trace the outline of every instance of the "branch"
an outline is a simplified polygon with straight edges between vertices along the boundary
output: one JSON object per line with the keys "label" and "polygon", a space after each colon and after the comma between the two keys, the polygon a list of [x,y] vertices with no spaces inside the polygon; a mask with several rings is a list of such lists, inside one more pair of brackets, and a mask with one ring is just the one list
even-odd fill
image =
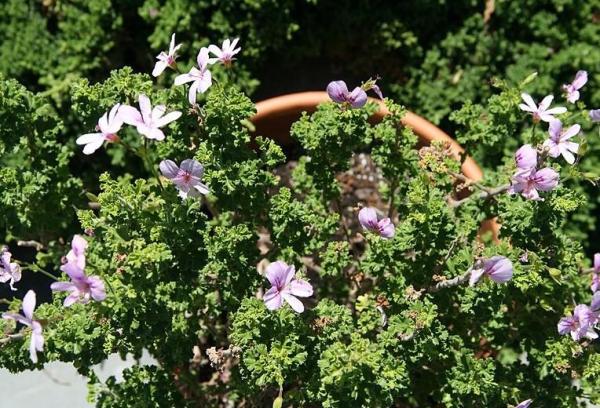
{"label": "branch", "polygon": [[456,200],[450,199],[449,205],[453,208],[457,208],[466,202],[470,200],[475,199],[485,200],[505,192],[510,188],[510,183],[505,185],[500,186],[493,188],[485,187],[481,186],[485,189],[482,192],[476,195],[471,195],[465,198],[460,200]]}
{"label": "branch", "polygon": [[17,241],[17,246],[22,247],[30,247],[34,248],[38,251],[44,249],[44,245],[41,243],[37,241],[33,240],[23,241],[25,240],[21,240]]}
{"label": "branch", "polygon": [[14,334],[10,334],[3,338],[0,338],[0,344],[4,344],[8,343],[12,341],[18,340],[24,338],[24,335],[21,333],[18,333]]}
{"label": "branch", "polygon": [[452,279],[442,281],[428,288],[427,291],[431,293],[438,292],[439,290],[451,287],[458,286],[464,283],[469,279],[472,269],[473,268],[469,268],[466,272]]}

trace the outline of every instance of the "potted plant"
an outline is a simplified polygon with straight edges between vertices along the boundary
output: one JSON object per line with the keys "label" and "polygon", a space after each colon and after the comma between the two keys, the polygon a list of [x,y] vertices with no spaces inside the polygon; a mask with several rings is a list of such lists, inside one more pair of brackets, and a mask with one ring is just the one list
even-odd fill
{"label": "potted plant", "polygon": [[[212,70],[222,70],[220,77],[231,75],[239,49],[237,39],[201,49],[193,66],[186,72],[176,60],[178,47],[173,38],[170,48],[158,56],[155,75],[173,75],[174,87],[157,90],[146,76],[122,69],[100,84],[78,83],[73,92],[73,112],[84,120],[97,119],[97,128],[74,140],[91,160],[104,148],[116,151],[118,160],[137,162],[145,169],[145,176],[102,173],[98,191],[86,191],[90,205],[77,210],[81,233],[48,247],[33,264],[13,260],[9,248],[3,249],[1,275],[8,285],[18,285],[22,274],[43,272],[49,258],[61,264],[62,277],[50,286],[56,294],[52,302],[38,305],[33,290],[7,304],[8,312],[3,314],[0,365],[15,371],[42,367],[46,361],[68,361],[89,378],[93,399],[99,407],[146,406],[321,406],[328,407],[519,406],[573,406],[579,397],[593,398],[599,361],[595,356],[600,298],[588,289],[598,290],[600,266],[589,269],[578,242],[563,231],[566,214],[576,210],[579,197],[569,186],[569,179],[582,176],[572,164],[583,152],[571,141],[579,132],[577,120],[598,120],[581,105],[572,111],[550,107],[551,97],[537,104],[525,93],[519,110],[520,92],[534,77],[501,92],[503,110],[530,115],[538,131],[494,172],[481,179],[481,172],[444,133],[390,100],[369,103],[365,92],[379,89],[371,79],[350,92],[342,81],[331,82],[325,94],[303,94],[293,114],[306,109],[288,132],[301,149],[301,155],[289,161],[264,126],[269,101],[256,106],[227,81],[212,81]],[[157,366],[136,366],[125,371],[122,380],[99,381],[92,367],[112,353],[140,355],[145,348],[159,361]],[[480,233],[480,222],[497,216],[502,225],[499,235]],[[580,388],[572,387],[572,376],[579,376]]]}

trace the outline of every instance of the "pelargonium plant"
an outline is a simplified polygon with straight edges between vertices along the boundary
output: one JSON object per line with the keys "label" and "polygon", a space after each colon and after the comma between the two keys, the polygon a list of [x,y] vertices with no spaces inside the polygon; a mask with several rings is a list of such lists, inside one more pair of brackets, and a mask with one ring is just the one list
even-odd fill
{"label": "pelargonium plant", "polygon": [[[35,262],[16,259],[3,248],[0,278],[21,293],[21,274],[42,273],[52,278],[53,301],[37,305],[35,292],[8,300],[2,322],[0,365],[14,371],[38,368],[51,361],[69,361],[90,380],[90,399],[101,407],[233,406],[414,407],[573,407],[582,402],[600,402],[600,365],[596,330],[600,322],[600,254],[592,266],[566,227],[584,199],[576,187],[585,176],[578,168],[585,159],[586,140],[599,115],[576,100],[585,89],[587,74],[580,72],[564,89],[569,108],[552,105],[553,95],[545,96],[539,104],[524,91],[536,76],[502,89],[499,113],[524,124],[523,131],[514,133],[514,149],[503,153],[502,165],[475,181],[460,172],[466,155],[458,156],[444,140],[422,146],[410,128],[400,125],[406,110],[383,96],[375,79],[351,90],[339,79],[325,87],[331,98],[312,114],[303,114],[290,130],[302,154],[286,157],[277,141],[252,133],[253,103],[230,83],[212,80],[211,69],[234,71],[236,58],[244,58],[237,39],[202,48],[187,74],[172,35],[169,51],[159,53],[153,75],[171,78],[173,87],[154,87],[150,76],[122,69],[101,84],[78,83],[73,90],[73,110],[83,123],[98,124],[96,131],[77,137],[65,149],[81,149],[90,161],[107,153],[116,161],[138,163],[139,174],[122,174],[107,167],[83,192],[89,203],[75,203],[81,230],[48,246],[40,245]],[[123,379],[100,380],[91,367],[112,353],[140,355],[146,349],[158,362],[153,366],[137,365],[123,373]],[[380,105],[366,98],[369,89],[379,96],[390,112],[379,124],[369,121]]]}

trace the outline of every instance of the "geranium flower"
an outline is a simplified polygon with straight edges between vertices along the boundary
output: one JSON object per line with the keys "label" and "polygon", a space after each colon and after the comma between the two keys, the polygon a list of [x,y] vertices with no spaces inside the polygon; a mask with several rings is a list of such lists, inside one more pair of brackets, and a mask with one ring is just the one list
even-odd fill
{"label": "geranium flower", "polygon": [[43,351],[44,339],[42,333],[42,325],[38,321],[34,319],[34,314],[33,314],[36,304],[36,295],[34,291],[29,290],[24,297],[22,304],[23,315],[12,313],[3,313],[1,318],[9,320],[14,320],[32,329],[32,332],[30,342],[30,349],[29,347],[31,361],[34,363],[38,363],[37,352]]}
{"label": "geranium flower", "polygon": [[304,311],[304,306],[301,301],[296,297],[310,297],[313,293],[313,288],[306,280],[295,279],[295,266],[289,265],[282,261],[277,261],[268,265],[266,269],[266,276],[272,286],[263,296],[263,300],[266,306],[270,310],[277,310],[282,306],[284,300],[291,306],[294,311],[300,313]]}
{"label": "geranium flower", "polygon": [[369,207],[365,207],[360,210],[358,215],[359,221],[363,228],[376,233],[383,238],[388,239],[392,238],[395,234],[395,227],[389,218],[383,218],[380,220],[378,220],[377,213],[376,209]]}
{"label": "geranium flower", "polygon": [[544,144],[549,150],[549,155],[554,158],[558,157],[560,154],[569,164],[573,164],[575,160],[573,153],[577,153],[579,146],[577,143],[567,141],[571,138],[579,133],[581,127],[578,123],[563,131],[562,122],[558,120],[554,120],[550,122],[548,133],[551,137],[545,141]]}
{"label": "geranium flower", "polygon": [[594,122],[600,122],[600,109],[596,109],[594,110],[590,110],[589,113],[590,119]]}
{"label": "geranium flower", "polygon": [[199,69],[193,66],[187,74],[182,74],[177,76],[174,81],[175,85],[182,85],[189,82],[192,82],[189,89],[188,98],[190,104],[194,105],[196,102],[196,97],[198,92],[203,93],[212,85],[212,73],[207,69],[209,62],[209,53],[207,48],[202,47],[197,57],[197,62]]}
{"label": "geranium flower", "polygon": [[494,256],[484,261],[480,268],[474,268],[471,272],[469,281],[469,285],[473,286],[484,276],[486,276],[497,283],[503,283],[507,282],[512,278],[513,270],[512,262],[507,258],[503,256]]}
{"label": "geranium flower", "polygon": [[197,196],[200,194],[208,194],[209,190],[207,186],[201,182],[204,170],[203,166],[200,163],[193,159],[187,159],[182,161],[180,166],[170,160],[163,160],[159,166],[161,173],[172,182],[173,182],[179,191],[179,195],[182,199],[186,199],[189,196]]}
{"label": "geranium flower", "polygon": [[534,168],[529,171],[517,171],[512,179],[512,184],[508,190],[509,194],[519,193],[525,198],[533,200],[541,200],[538,191],[550,191],[558,185],[559,177],[558,173],[554,170],[550,168],[545,168],[538,171]]}
{"label": "geranium flower", "polygon": [[223,42],[221,48],[215,45],[209,45],[208,50],[217,58],[210,58],[208,61],[209,64],[213,64],[217,62],[221,62],[225,66],[230,66],[235,58],[233,57],[241,51],[241,47],[235,48],[240,38],[236,38],[232,41],[226,38]]}
{"label": "geranium flower", "polygon": [[19,264],[11,262],[11,254],[6,247],[2,247],[0,254],[1,259],[0,270],[0,283],[5,283],[10,281],[9,285],[12,291],[18,290],[13,285],[21,280],[21,269]]}
{"label": "geranium flower", "polygon": [[157,77],[162,74],[167,67],[175,69],[176,65],[177,52],[181,45],[182,44],[175,45],[175,35],[173,32],[171,39],[168,53],[161,51],[159,55],[156,57],[158,61],[156,63],[152,73],[153,77]]}
{"label": "geranium flower", "polygon": [[580,94],[579,90],[587,83],[588,79],[588,75],[586,71],[581,70],[577,72],[575,77],[572,83],[563,85],[563,89],[565,92],[567,97],[567,101],[571,103],[575,103],[580,98]]}
{"label": "geranium flower", "polygon": [[532,399],[528,399],[519,403],[515,408],[528,408],[531,404],[533,401]]}
{"label": "geranium flower", "polygon": [[128,105],[121,106],[120,111],[121,117],[125,123],[136,126],[138,132],[149,139],[154,139],[159,141],[164,140],[165,136],[163,132],[160,128],[178,119],[182,113],[178,111],[173,111],[165,115],[166,110],[166,106],[162,105],[158,105],[152,109],[151,103],[148,97],[143,94],[139,94],[139,102],[140,110]]}
{"label": "geranium flower", "polygon": [[549,95],[544,98],[538,106],[529,94],[523,93],[522,92],[521,96],[525,104],[519,104],[520,109],[524,111],[529,112],[533,115],[534,122],[538,122],[541,120],[547,122],[557,119],[553,116],[564,113],[568,110],[564,107],[556,107],[549,109],[551,103],[553,99],[553,95]]}
{"label": "geranium flower", "polygon": [[361,108],[366,104],[367,100],[366,92],[361,87],[355,87],[352,92],[349,92],[346,83],[340,80],[341,81],[333,81],[328,84],[327,88],[327,92],[329,96],[334,102],[341,103],[351,106],[353,108]]}
{"label": "geranium flower", "polygon": [[564,335],[570,333],[573,340],[578,341],[582,338],[594,339],[598,337],[598,335],[594,330],[593,326],[598,322],[598,313],[586,305],[580,304],[575,307],[572,316],[562,317],[558,324],[558,330],[559,334]]}
{"label": "geranium flower", "polygon": [[537,166],[537,151],[530,144],[526,144],[519,148],[515,154],[515,162],[518,169],[525,170],[529,171]]}
{"label": "geranium flower", "polygon": [[117,133],[121,128],[123,124],[123,121],[120,115],[121,104],[116,104],[111,108],[110,112],[105,112],[103,116],[100,118],[96,127],[97,133],[90,133],[79,136],[76,140],[76,144],[81,145],[85,145],[83,149],[84,154],[89,155],[93,153],[102,146],[105,141],[110,142],[117,142],[119,139]]}
{"label": "geranium flower", "polygon": [[92,299],[100,302],[106,298],[104,283],[98,276],[87,276],[84,271],[86,264],[86,260],[85,251],[88,245],[87,241],[79,235],[74,235],[71,245],[71,250],[67,253],[66,258],[67,262],[59,268],[70,277],[71,282],[55,282],[51,284],[51,289],[56,292],[67,291],[71,293],[64,299],[64,306],[68,307],[77,302],[84,304],[88,303]]}
{"label": "geranium flower", "polygon": [[75,262],[68,262],[60,268],[70,277],[71,282],[55,282],[51,284],[52,291],[57,292],[65,291],[70,292],[64,301],[63,306],[68,307],[78,302],[86,305],[92,299],[99,302],[104,300],[106,297],[105,287],[103,282],[99,276],[87,276],[83,269],[79,268]]}

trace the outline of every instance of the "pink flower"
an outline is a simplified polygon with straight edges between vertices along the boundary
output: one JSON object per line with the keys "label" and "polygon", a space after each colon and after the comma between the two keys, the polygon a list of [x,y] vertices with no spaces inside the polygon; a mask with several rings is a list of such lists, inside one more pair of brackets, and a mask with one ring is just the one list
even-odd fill
{"label": "pink flower", "polygon": [[538,171],[534,168],[529,171],[517,171],[512,179],[512,184],[508,191],[511,194],[519,193],[525,198],[533,200],[541,200],[538,191],[550,191],[558,185],[559,177],[558,173],[554,170],[550,168],[545,168]]}
{"label": "pink flower", "polygon": [[600,253],[596,253],[594,256],[593,266],[592,279],[591,289],[594,293],[598,291],[600,288]]}
{"label": "pink flower", "polygon": [[30,357],[33,363],[37,363],[38,360],[37,355],[37,351],[43,351],[44,339],[42,333],[42,325],[36,320],[34,318],[33,312],[36,305],[36,293],[30,289],[25,296],[22,303],[23,315],[21,315],[14,313],[3,313],[1,318],[9,320],[14,320],[32,329],[29,352],[30,350]]}
{"label": "pink flower", "polygon": [[378,221],[377,213],[376,209],[371,207],[365,207],[360,210],[358,215],[359,221],[363,228],[376,233],[383,238],[388,239],[392,238],[395,234],[395,227],[389,218],[384,218]]}
{"label": "pink flower", "polygon": [[157,56],[157,61],[153,70],[152,74],[155,78],[162,74],[167,67],[174,69],[176,65],[177,52],[181,45],[175,45],[175,35],[173,32],[171,39],[168,54],[163,51]]}
{"label": "pink flower", "polygon": [[187,159],[182,161],[180,167],[176,165],[176,163],[170,160],[163,160],[159,166],[161,173],[175,184],[179,191],[179,195],[182,199],[186,199],[189,196],[197,196],[200,194],[208,194],[209,190],[207,186],[201,182],[204,170],[203,166],[200,163],[193,159]]}
{"label": "pink flower", "polygon": [[529,171],[537,166],[537,151],[530,144],[526,144],[519,148],[515,154],[515,162],[518,169],[525,170]]}
{"label": "pink flower", "polygon": [[111,142],[117,142],[119,139],[117,133],[121,128],[123,124],[123,120],[120,116],[120,104],[116,104],[109,112],[105,112],[103,116],[99,120],[96,128],[100,132],[84,134],[84,135],[77,137],[76,144],[81,145],[85,145],[83,151],[84,154],[89,155],[93,153],[103,145],[104,141]]}
{"label": "pink flower", "polygon": [[306,281],[295,278],[295,266],[289,265],[282,261],[277,261],[267,265],[266,272],[266,276],[272,286],[263,296],[263,300],[266,306],[270,310],[277,310],[282,306],[284,300],[291,306],[294,311],[300,313],[304,311],[304,306],[301,301],[296,297],[310,297],[313,293],[313,287]]}
{"label": "pink flower", "polygon": [[173,111],[165,115],[166,110],[166,106],[162,105],[157,105],[153,110],[149,99],[145,94],[140,94],[139,101],[140,111],[129,105],[123,105],[120,109],[120,114],[123,121],[128,124],[136,126],[138,132],[149,139],[154,139],[159,141],[164,140],[165,136],[163,132],[160,128],[176,120],[181,116],[181,112],[177,111]]}
{"label": "pink flower", "polygon": [[68,307],[77,302],[84,304],[88,303],[92,299],[100,302],[106,298],[104,283],[98,276],[87,276],[84,272],[86,262],[85,251],[88,245],[86,240],[78,235],[74,235],[72,242],[72,248],[66,256],[67,262],[61,266],[61,270],[71,278],[71,282],[55,282],[51,285],[51,289],[56,292],[65,291],[71,292],[65,299],[64,306]]}
{"label": "pink flower", "polygon": [[330,98],[335,102],[351,106],[353,108],[361,108],[367,103],[367,94],[361,87],[355,87],[352,92],[349,92],[346,83],[343,81],[331,81],[327,87],[327,92]]}
{"label": "pink flower", "polygon": [[571,103],[575,103],[580,98],[580,94],[579,90],[587,83],[588,79],[588,75],[586,71],[581,70],[577,72],[575,77],[572,83],[563,85],[563,89],[565,92],[567,97],[567,101]]}
{"label": "pink flower", "polygon": [[480,267],[472,269],[468,285],[473,286],[485,275],[497,283],[503,283],[507,282],[512,278],[513,270],[512,262],[508,258],[501,256],[494,256],[485,260],[484,260]]}
{"label": "pink flower", "polygon": [[579,133],[581,126],[577,124],[570,127],[566,130],[563,130],[562,123],[558,120],[554,120],[550,122],[548,133],[549,131],[550,138],[545,141],[544,144],[549,150],[549,155],[554,158],[558,157],[561,154],[568,164],[572,164],[576,161],[573,153],[577,153],[579,146],[577,143],[567,141],[571,138]]}
{"label": "pink flower", "polygon": [[104,300],[106,297],[105,287],[103,282],[99,276],[87,276],[75,263],[69,262],[64,265],[60,268],[70,277],[71,282],[55,282],[51,284],[52,291],[58,292],[65,291],[70,292],[64,301],[64,306],[68,307],[78,302],[82,304],[87,304],[92,299],[99,302]]}
{"label": "pink flower", "polygon": [[573,316],[562,317],[557,326],[559,334],[564,335],[569,332],[574,341],[578,341],[582,338],[594,339],[598,337],[598,335],[594,330],[593,326],[598,322],[598,313],[586,305],[581,304],[576,306],[573,312]]}
{"label": "pink flower", "polygon": [[222,44],[222,47],[220,48],[215,45],[209,45],[208,50],[217,58],[210,58],[208,61],[209,64],[213,64],[217,62],[221,62],[225,66],[230,66],[235,58],[233,57],[241,51],[241,47],[235,48],[240,38],[235,38],[231,43],[229,39],[225,39]]}
{"label": "pink flower", "polygon": [[212,73],[207,69],[209,62],[209,53],[207,48],[203,47],[200,51],[197,57],[197,61],[199,69],[193,66],[189,72],[190,73],[178,75],[174,80],[175,85],[182,85],[189,82],[192,82],[189,89],[188,98],[190,104],[194,105],[196,102],[196,97],[198,92],[203,93],[212,85]]}
{"label": "pink flower", "polygon": [[520,104],[519,106],[521,110],[532,113],[535,122],[543,121],[548,122],[555,119],[554,115],[565,113],[567,109],[563,107],[557,107],[549,109],[551,103],[553,99],[553,95],[549,95],[545,97],[542,101],[539,106],[537,105],[529,94],[523,93],[522,92],[521,96],[525,104]]}
{"label": "pink flower", "polygon": [[519,403],[515,408],[528,408],[531,404],[533,401],[532,399],[528,399]]}
{"label": "pink flower", "polygon": [[597,110],[590,110],[589,113],[590,119],[594,122],[600,122],[600,109],[595,109]]}
{"label": "pink flower", "polygon": [[1,258],[0,269],[0,283],[5,283],[10,281],[9,285],[12,291],[18,290],[14,287],[14,283],[21,281],[21,268],[17,263],[11,262],[10,263],[12,254],[11,254],[6,247],[2,247],[0,254]]}

